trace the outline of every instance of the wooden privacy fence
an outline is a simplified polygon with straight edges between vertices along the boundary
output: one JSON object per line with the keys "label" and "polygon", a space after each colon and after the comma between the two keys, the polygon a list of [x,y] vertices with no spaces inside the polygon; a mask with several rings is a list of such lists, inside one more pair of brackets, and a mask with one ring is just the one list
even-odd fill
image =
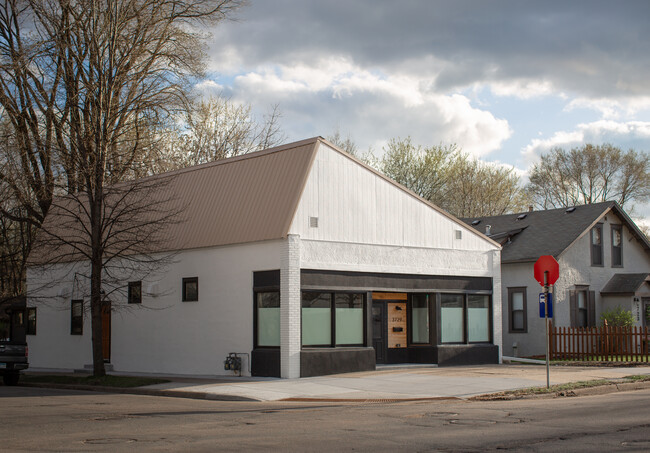
{"label": "wooden privacy fence", "polygon": [[563,327],[552,327],[550,334],[550,359],[555,360],[604,361],[641,362],[650,362],[649,345],[650,337],[648,327],[604,327],[581,328]]}

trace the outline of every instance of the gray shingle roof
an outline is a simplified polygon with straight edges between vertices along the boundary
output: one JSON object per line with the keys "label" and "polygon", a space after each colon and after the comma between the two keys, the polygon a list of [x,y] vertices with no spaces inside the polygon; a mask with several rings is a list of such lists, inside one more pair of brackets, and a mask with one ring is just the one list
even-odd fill
{"label": "gray shingle roof", "polygon": [[650,250],[650,244],[627,215],[616,202],[611,201],[578,206],[570,212],[565,208],[509,214],[500,216],[460,219],[485,234],[487,225],[491,226],[489,237],[503,244],[501,259],[503,263],[522,262],[534,261],[542,255],[551,255],[557,257],[596,222],[610,210],[614,210],[621,218],[642,243],[646,250]]}
{"label": "gray shingle roof", "polygon": [[615,274],[600,292],[604,295],[608,294],[617,295],[632,294],[636,293],[639,289],[647,280],[650,275],[649,273],[637,273],[633,274]]}

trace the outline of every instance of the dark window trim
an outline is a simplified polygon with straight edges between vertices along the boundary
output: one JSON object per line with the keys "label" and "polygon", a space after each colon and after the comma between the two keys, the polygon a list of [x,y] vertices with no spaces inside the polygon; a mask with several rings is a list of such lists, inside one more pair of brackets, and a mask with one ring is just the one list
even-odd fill
{"label": "dark window trim", "polygon": [[[442,318],[441,314],[442,302],[442,296],[445,294],[458,295],[458,293],[444,291],[437,294],[436,304],[437,316],[437,328],[438,332],[437,337],[437,345],[463,345],[486,344],[494,344],[494,327],[493,316],[494,318],[493,298],[491,294],[463,293],[463,340],[460,342],[442,342],[441,338],[442,334]],[[468,298],[471,295],[479,295],[488,296],[488,321],[489,325],[488,334],[488,341],[469,341],[469,334],[468,329],[469,321]]]}
{"label": "dark window trim", "polygon": [[[611,267],[622,268],[623,266],[623,229],[622,225],[612,224],[610,233],[611,239]],[[618,247],[614,246],[614,231],[618,231],[620,236],[620,244]],[[614,263],[615,253],[615,249],[620,249],[620,263]]]}
{"label": "dark window trim", "polygon": [[[409,293],[407,297],[407,324],[409,331],[409,335],[407,335],[407,347],[429,347],[433,345],[432,332],[432,305],[435,305],[435,295],[427,292],[421,292],[417,293]],[[415,295],[423,295],[427,297],[426,302],[427,300],[428,323],[429,337],[427,342],[413,342],[413,316],[412,312],[413,296]]]}
{"label": "dark window trim", "polygon": [[[83,335],[83,325],[84,317],[83,315],[84,311],[84,307],[83,300],[71,300],[71,318],[70,335]],[[75,310],[74,307],[79,304],[81,313],[78,317],[74,315]]]}
{"label": "dark window trim", "polygon": [[[37,321],[37,311],[36,307],[28,307],[26,310],[26,323],[25,321],[26,329],[26,335],[36,335]],[[30,321],[30,313],[33,312],[34,314],[34,320],[32,324]]]}
{"label": "dark window trim", "polygon": [[281,295],[279,289],[273,289],[269,290],[255,290],[253,295],[254,315],[253,326],[254,330],[253,334],[254,334],[253,343],[255,349],[279,349],[281,345],[275,346],[262,345],[262,346],[258,344],[258,314],[257,297],[259,293],[273,293],[277,292],[281,302]]}
{"label": "dark window trim", "polygon": [[[182,301],[185,302],[191,302],[198,301],[199,299],[199,290],[198,277],[190,277],[186,278],[182,278]],[[186,285],[189,283],[196,283],[196,298],[189,299],[187,296],[186,291]]]}
{"label": "dark window trim", "polygon": [[[128,293],[127,304],[138,304],[142,303],[142,281],[134,281],[132,282],[128,282]],[[137,294],[134,294],[134,288],[139,290]]]}
{"label": "dark window trim", "polygon": [[[590,230],[589,241],[591,253],[591,267],[604,267],[604,249],[603,242],[604,244],[603,231],[603,223],[598,223]],[[598,246],[594,245],[593,241],[594,239],[594,231],[598,229],[600,236],[600,245]],[[595,258],[599,258],[599,262],[595,262]],[[599,250],[599,252],[596,251]]]}
{"label": "dark window trim", "polygon": [[[509,333],[528,333],[527,324],[527,287],[508,287],[508,309],[509,329]],[[512,315],[513,313],[513,305],[512,307],[513,299],[513,293],[523,292],[523,329],[515,329],[513,325],[514,320]]]}
{"label": "dark window trim", "polygon": [[[338,348],[361,347],[366,347],[367,337],[367,323],[368,299],[366,291],[349,291],[313,290],[301,290],[301,349],[328,348]],[[330,327],[331,331],[329,344],[317,345],[308,345],[306,346],[302,344],[302,293],[321,293],[330,294],[331,299],[330,314]],[[356,344],[336,344],[336,294],[360,294],[362,297],[362,303],[363,313],[362,317],[363,321],[362,325],[363,331],[363,342]]]}

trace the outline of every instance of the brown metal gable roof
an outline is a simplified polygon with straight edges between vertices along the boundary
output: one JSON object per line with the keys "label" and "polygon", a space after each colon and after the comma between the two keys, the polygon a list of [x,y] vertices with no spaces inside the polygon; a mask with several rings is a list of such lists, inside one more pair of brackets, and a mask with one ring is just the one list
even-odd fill
{"label": "brown metal gable roof", "polygon": [[[151,253],[261,241],[286,237],[318,148],[320,138],[313,138],[258,152],[166,173],[141,180],[151,186],[160,181],[160,188],[153,196],[152,203],[156,203],[156,210],[174,212],[181,211],[180,215],[172,221],[163,224],[157,234],[162,240]],[[69,247],[50,246],[34,248],[29,258],[30,264],[44,264],[51,261],[74,261],[84,258]],[[62,237],[76,233],[65,225],[69,218],[59,217],[57,203],[66,206],[66,200],[56,200],[44,223],[44,229]],[[123,183],[127,186],[139,183]]]}
{"label": "brown metal gable roof", "polygon": [[311,139],[279,147],[180,171],[173,179],[169,189],[185,208],[183,215],[185,221],[169,227],[175,229],[170,235],[170,243],[166,250],[178,250],[259,241],[285,237],[301,195],[318,146],[318,139]]}

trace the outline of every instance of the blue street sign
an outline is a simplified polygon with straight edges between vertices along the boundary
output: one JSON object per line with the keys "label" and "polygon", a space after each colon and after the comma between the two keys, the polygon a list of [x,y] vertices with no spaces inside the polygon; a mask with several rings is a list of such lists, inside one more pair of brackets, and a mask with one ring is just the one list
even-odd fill
{"label": "blue street sign", "polygon": [[[545,318],[545,293],[539,293],[539,312],[540,318]],[[553,311],[552,294],[547,292],[546,296],[548,297],[549,305],[548,313],[548,317],[551,318],[553,317]]]}

